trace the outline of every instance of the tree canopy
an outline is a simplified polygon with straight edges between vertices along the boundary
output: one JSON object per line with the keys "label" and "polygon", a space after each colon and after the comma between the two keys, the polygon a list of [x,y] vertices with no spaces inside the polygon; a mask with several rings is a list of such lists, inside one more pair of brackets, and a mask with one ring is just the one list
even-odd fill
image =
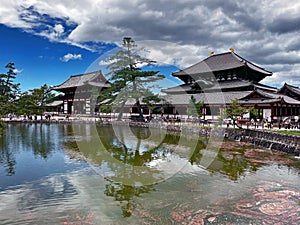
{"label": "tree canopy", "polygon": [[[20,88],[20,84],[15,82],[16,77],[17,75],[15,66],[13,62],[10,62],[4,67],[9,70],[4,74],[0,74],[0,118],[7,114],[26,115],[31,115],[35,114],[38,115],[42,115],[46,110],[46,104],[52,102],[55,96],[52,92],[51,88],[45,84],[39,88],[37,88],[21,93]],[[3,124],[0,124],[3,128]]]}
{"label": "tree canopy", "polygon": [[28,91],[22,94],[18,101],[18,105],[17,103],[18,109],[17,114],[29,115],[31,114],[42,115],[46,110],[46,104],[52,102],[55,96],[52,92],[51,88],[45,84],[40,87],[41,88],[36,88]]}
{"label": "tree canopy", "polygon": [[19,89],[20,84],[19,83],[15,83],[14,81],[16,77],[15,66],[13,62],[10,62],[4,67],[9,70],[6,72],[8,73],[0,74],[0,114],[1,116],[15,111],[16,109],[16,105],[15,103],[17,99],[20,94],[20,87]]}
{"label": "tree canopy", "polygon": [[236,124],[237,117],[242,116],[250,111],[247,108],[243,107],[238,104],[238,100],[236,99],[234,100],[233,100],[230,106],[226,107],[225,112],[226,116],[231,119],[233,120],[234,127]]}
{"label": "tree canopy", "polygon": [[143,114],[141,105],[141,101],[147,104],[160,101],[158,95],[153,93],[153,88],[157,88],[156,81],[164,79],[163,75],[159,74],[159,71],[145,70],[144,67],[152,65],[156,62],[140,55],[142,49],[138,49],[134,40],[129,37],[125,37],[123,40],[123,48],[114,55],[106,60],[109,64],[107,68],[109,69],[109,80],[112,86],[107,89],[101,91],[98,98],[98,102],[106,101],[106,104],[113,104],[113,108],[118,109],[119,113],[118,117],[119,121],[122,117],[123,110],[125,105],[128,100],[132,100],[137,108],[140,119],[143,120]]}

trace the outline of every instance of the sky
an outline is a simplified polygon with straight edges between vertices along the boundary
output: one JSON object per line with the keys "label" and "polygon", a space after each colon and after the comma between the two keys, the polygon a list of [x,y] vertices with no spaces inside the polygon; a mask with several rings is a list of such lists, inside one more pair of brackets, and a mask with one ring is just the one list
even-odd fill
{"label": "sky", "polygon": [[[71,75],[82,74],[92,69],[96,69],[99,62],[116,49],[122,42],[123,37],[129,36],[133,38],[138,45],[145,48],[149,57],[165,67],[161,69],[167,74],[192,65],[208,57],[212,50],[215,54],[226,52],[233,47],[237,54],[273,73],[271,77],[264,79],[262,83],[279,87],[286,82],[300,87],[300,2],[296,0],[283,1],[279,0],[254,0],[250,1],[238,0],[132,0],[83,0],[79,1],[69,0],[53,0],[49,1],[33,0],[18,0],[12,1],[0,0],[0,73],[6,72],[5,65],[9,62],[14,62],[16,67],[17,79],[23,91],[34,88],[38,88],[44,84],[53,85],[61,84]],[[171,69],[167,70],[168,65]]]}

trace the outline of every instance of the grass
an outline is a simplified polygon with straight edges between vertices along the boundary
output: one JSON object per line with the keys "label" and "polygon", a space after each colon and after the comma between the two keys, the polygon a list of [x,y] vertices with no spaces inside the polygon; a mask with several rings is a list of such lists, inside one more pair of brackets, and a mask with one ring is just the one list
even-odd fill
{"label": "grass", "polygon": [[300,132],[299,131],[291,130],[267,130],[269,131],[281,133],[291,135],[295,135],[300,136]]}

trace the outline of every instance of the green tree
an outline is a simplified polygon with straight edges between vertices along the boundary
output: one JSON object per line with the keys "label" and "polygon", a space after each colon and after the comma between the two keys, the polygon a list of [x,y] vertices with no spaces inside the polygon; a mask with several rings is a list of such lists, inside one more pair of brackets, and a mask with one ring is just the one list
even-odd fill
{"label": "green tree", "polygon": [[15,102],[18,97],[20,93],[19,83],[14,83],[16,76],[15,68],[14,63],[10,62],[4,67],[9,70],[4,74],[0,74],[0,115],[2,116],[6,114],[15,112],[16,107],[15,106]]}
{"label": "green tree", "polygon": [[202,102],[196,102],[195,96],[191,95],[187,111],[188,111],[188,115],[191,116],[197,117],[200,118],[203,114],[202,110],[204,105],[204,103]]}
{"label": "green tree", "polygon": [[46,110],[46,105],[54,100],[55,96],[52,92],[51,88],[45,84],[39,88],[34,89],[30,90],[27,92],[23,93],[18,102],[18,114],[31,115],[33,114],[40,115],[42,119],[42,115]]}
{"label": "green tree", "polygon": [[141,101],[142,101],[148,104],[158,101],[158,96],[152,92],[153,88],[158,87],[153,83],[165,77],[157,71],[146,71],[141,69],[145,66],[153,65],[155,62],[147,58],[140,55],[141,49],[138,49],[133,39],[126,37],[123,40],[123,48],[113,56],[106,60],[110,63],[107,68],[110,70],[110,77],[111,87],[100,92],[98,99],[99,103],[105,100],[107,105],[113,103],[115,107],[119,109],[118,121],[122,118],[122,115],[126,102],[131,99],[137,108],[140,119],[144,121],[142,112]]}
{"label": "green tree", "polygon": [[4,74],[0,74],[0,135],[2,134],[5,128],[5,124],[1,119],[3,116],[9,113],[14,113],[16,108],[15,106],[15,102],[20,92],[19,85],[21,84],[16,84],[15,85],[14,80],[16,77],[15,68],[14,63],[10,62],[4,67],[9,70]]}
{"label": "green tree", "polygon": [[248,109],[239,105],[237,99],[235,99],[230,106],[226,107],[225,111],[225,115],[233,120],[233,124],[235,128],[237,117],[238,117],[242,116],[248,112]]}

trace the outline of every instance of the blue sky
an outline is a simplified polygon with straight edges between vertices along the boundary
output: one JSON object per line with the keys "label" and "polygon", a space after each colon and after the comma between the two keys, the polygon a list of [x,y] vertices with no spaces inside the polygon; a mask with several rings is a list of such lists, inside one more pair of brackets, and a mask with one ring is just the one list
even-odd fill
{"label": "blue sky", "polygon": [[[44,84],[51,85],[56,85],[60,84],[70,77],[69,76],[97,70],[103,70],[104,76],[107,71],[105,65],[99,65],[99,61],[105,59],[119,48],[115,43],[108,43],[106,44],[100,43],[101,49],[100,51],[92,51],[81,47],[66,43],[52,41],[44,37],[25,32],[18,28],[10,28],[4,25],[0,25],[0,30],[1,36],[6,37],[1,42],[0,63],[1,67],[0,72],[4,73],[8,72],[5,66],[8,62],[14,62],[17,70],[17,77],[15,81],[21,84],[21,90],[26,91],[33,88],[38,88]],[[172,71],[178,71],[177,67],[170,65],[160,66],[155,67],[155,70],[159,70],[161,74],[168,76],[171,81],[175,83],[179,81],[169,76]]]}
{"label": "blue sky", "polygon": [[[51,85],[57,85],[68,79],[69,76],[84,73],[88,67],[94,60],[98,58],[101,53],[96,52],[92,52],[83,48],[64,43],[54,42],[44,37],[34,35],[23,31],[17,28],[10,28],[0,24],[0,32],[2,37],[6,37],[1,40],[0,53],[0,66],[1,64],[0,73],[6,73],[5,65],[9,62],[14,62],[15,66],[18,71],[16,81],[20,83],[22,91],[25,91],[34,88],[38,88],[44,84]],[[67,61],[62,58],[69,54],[81,56]],[[114,48],[114,45],[107,45],[104,51]]]}
{"label": "blue sky", "polygon": [[122,42],[122,37],[131,36],[138,45],[147,49],[149,58],[156,60],[159,64],[168,65],[173,65],[172,69],[165,67],[161,69],[167,74],[180,68],[184,68],[205,59],[211,51],[218,53],[227,52],[232,46],[236,53],[266,69],[273,72],[273,76],[263,80],[264,84],[280,86],[285,82],[300,86],[300,4],[298,0],[283,1],[275,0],[255,0],[251,1],[233,0],[202,0],[188,0],[184,1],[168,0],[161,1],[131,0],[84,0],[80,1],[68,0],[53,0],[49,1],[27,0],[8,1],[0,0],[0,73],[6,72],[5,65],[12,60],[18,70],[18,80],[21,84],[22,91],[39,87],[44,84],[55,85],[62,83],[71,75],[84,73],[104,55]]}

